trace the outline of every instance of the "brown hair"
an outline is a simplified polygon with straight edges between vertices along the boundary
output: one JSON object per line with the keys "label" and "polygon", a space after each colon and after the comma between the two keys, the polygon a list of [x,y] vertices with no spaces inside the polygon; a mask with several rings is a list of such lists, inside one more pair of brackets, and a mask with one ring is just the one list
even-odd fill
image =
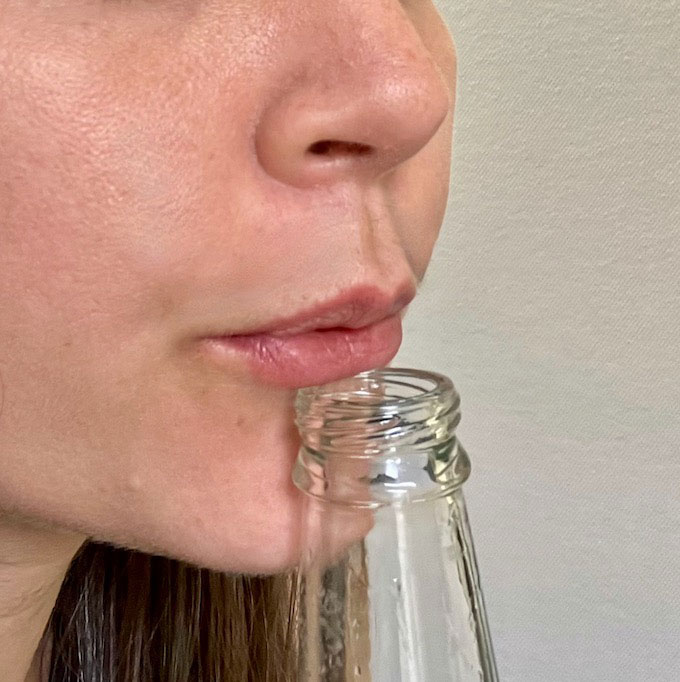
{"label": "brown hair", "polygon": [[286,682],[295,680],[295,635],[293,626],[296,603],[297,577],[295,572],[273,576],[229,575],[195,567],[183,562],[88,541],[75,557],[67,573],[45,633],[46,651],[43,678],[53,682]]}

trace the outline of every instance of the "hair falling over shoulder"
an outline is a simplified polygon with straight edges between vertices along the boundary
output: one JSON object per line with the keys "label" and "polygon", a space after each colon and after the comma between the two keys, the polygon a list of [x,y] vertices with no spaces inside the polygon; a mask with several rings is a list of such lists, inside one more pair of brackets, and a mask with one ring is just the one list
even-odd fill
{"label": "hair falling over shoulder", "polygon": [[194,567],[183,562],[89,541],[81,550],[69,568],[44,636],[45,646],[41,680],[48,682],[293,682],[296,678],[295,670],[297,645],[295,631],[297,579],[296,573],[262,577],[224,574]]}

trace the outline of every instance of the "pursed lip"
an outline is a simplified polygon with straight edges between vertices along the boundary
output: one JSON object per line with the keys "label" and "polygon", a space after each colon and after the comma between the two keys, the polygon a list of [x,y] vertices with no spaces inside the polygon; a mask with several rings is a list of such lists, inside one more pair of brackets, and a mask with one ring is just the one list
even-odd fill
{"label": "pursed lip", "polygon": [[341,328],[319,329],[283,336],[277,336],[267,333],[221,337],[204,339],[200,344],[204,352],[216,363],[232,369],[234,360],[245,363],[252,375],[271,385],[293,389],[322,384],[351,376],[363,371],[387,365],[397,353],[402,341],[402,329],[400,316],[396,314],[359,328]]}
{"label": "pursed lip", "polygon": [[233,362],[244,363],[251,374],[272,385],[294,389],[331,382],[373,368],[385,366],[397,353],[402,341],[401,313],[415,296],[415,288],[407,283],[398,288],[392,295],[375,286],[363,285],[346,290],[332,298],[292,315],[277,318],[265,324],[235,333],[220,334],[201,337],[199,346],[205,354],[219,365],[233,369]]}

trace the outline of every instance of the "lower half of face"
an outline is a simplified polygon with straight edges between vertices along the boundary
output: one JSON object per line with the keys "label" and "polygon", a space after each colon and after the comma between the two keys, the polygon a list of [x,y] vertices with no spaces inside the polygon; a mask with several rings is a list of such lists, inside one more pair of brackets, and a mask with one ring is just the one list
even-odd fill
{"label": "lower half of face", "polygon": [[[151,13],[130,4],[109,5],[96,17],[89,3],[56,16],[49,8],[26,7],[0,17],[0,42],[9,44],[0,61],[0,509],[125,546],[177,557],[220,570],[271,573],[298,562],[303,494],[291,482],[291,470],[301,441],[293,420],[295,390],[258,379],[238,357],[218,366],[198,350],[201,336],[239,333],[308,307],[360,284],[390,292],[424,275],[443,217],[447,195],[456,62],[449,36],[429,2],[409,11],[400,2],[322,4],[249,2],[238,13],[206,0],[196,12],[175,2]],[[330,41],[308,41],[309,31],[324,32]],[[369,42],[355,29],[375,28]]]}
{"label": "lower half of face", "polygon": [[105,358],[101,354],[105,341],[89,359],[72,356],[72,364],[58,346],[47,348],[46,357],[33,358],[35,373],[21,363],[3,363],[4,407],[0,432],[3,472],[0,482],[0,499],[4,507],[26,517],[44,520],[128,547],[165,554],[223,570],[270,573],[295,562],[298,542],[297,532],[301,495],[291,483],[291,470],[299,442],[292,415],[292,392],[216,377],[210,369],[203,378],[182,357],[159,356],[155,362],[122,364],[120,350]]}

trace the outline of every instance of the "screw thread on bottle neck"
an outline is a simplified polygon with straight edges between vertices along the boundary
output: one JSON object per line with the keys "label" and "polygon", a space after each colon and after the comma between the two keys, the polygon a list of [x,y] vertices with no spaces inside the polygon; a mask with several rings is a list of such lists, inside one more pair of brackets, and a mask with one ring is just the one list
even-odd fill
{"label": "screw thread on bottle neck", "polygon": [[298,391],[296,402],[296,421],[302,442],[294,475],[295,484],[310,495],[345,504],[370,507],[429,499],[450,493],[467,479],[470,469],[469,458],[455,436],[455,429],[460,420],[460,398],[449,377],[436,373],[404,368],[383,368],[360,373],[354,377]]}

